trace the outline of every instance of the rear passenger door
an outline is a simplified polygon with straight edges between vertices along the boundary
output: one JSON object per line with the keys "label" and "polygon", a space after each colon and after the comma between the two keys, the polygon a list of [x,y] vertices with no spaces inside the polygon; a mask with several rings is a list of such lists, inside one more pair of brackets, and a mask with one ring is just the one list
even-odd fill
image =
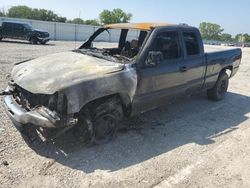
{"label": "rear passenger door", "polygon": [[182,33],[182,38],[184,46],[184,58],[186,73],[185,71],[186,89],[187,87],[186,93],[190,94],[195,92],[202,88],[203,83],[204,79],[206,66],[205,61],[204,51],[201,37],[198,31],[198,30],[191,29],[189,30],[183,30]]}

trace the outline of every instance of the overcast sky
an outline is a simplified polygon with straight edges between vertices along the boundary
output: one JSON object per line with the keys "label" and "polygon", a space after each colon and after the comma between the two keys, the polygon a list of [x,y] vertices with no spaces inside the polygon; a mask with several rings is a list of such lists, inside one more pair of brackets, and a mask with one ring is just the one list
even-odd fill
{"label": "overcast sky", "polygon": [[206,21],[219,24],[226,30],[224,31],[234,35],[238,33],[250,33],[250,0],[208,0],[204,1],[198,0],[124,0],[72,0],[68,1],[52,0],[0,0],[0,8],[3,8],[7,9],[15,5],[26,5],[33,8],[40,8],[49,9],[60,15],[71,19],[79,16],[83,19],[94,19],[98,18],[100,12],[104,9],[112,10],[114,8],[120,8],[127,12],[134,14],[131,22],[158,22],[181,23],[186,23],[193,26],[198,26],[200,22]]}

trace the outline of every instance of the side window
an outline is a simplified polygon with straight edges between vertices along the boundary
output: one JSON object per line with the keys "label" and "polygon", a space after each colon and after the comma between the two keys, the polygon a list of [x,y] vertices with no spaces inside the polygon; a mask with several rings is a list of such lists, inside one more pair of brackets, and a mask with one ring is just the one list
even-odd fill
{"label": "side window", "polygon": [[167,60],[176,59],[181,57],[181,50],[179,42],[178,33],[179,32],[173,31],[168,31],[170,32],[165,32],[158,35],[155,40],[153,44],[152,51],[159,51],[162,53],[163,57],[163,59]]}
{"label": "side window", "polygon": [[23,26],[20,24],[16,24],[15,23],[14,28],[17,32],[19,32],[23,31]]}
{"label": "side window", "polygon": [[4,23],[4,27],[7,32],[8,30],[8,32],[12,30],[12,24],[8,23]]}
{"label": "side window", "polygon": [[186,50],[188,56],[195,55],[199,55],[200,51],[199,45],[196,34],[193,32],[183,32],[184,42],[185,42]]}

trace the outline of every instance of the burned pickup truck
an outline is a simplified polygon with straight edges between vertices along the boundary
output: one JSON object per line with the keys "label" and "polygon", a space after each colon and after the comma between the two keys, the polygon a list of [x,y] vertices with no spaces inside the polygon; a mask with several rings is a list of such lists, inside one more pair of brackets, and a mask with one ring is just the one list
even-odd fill
{"label": "burned pickup truck", "polygon": [[[86,142],[95,143],[101,143],[109,141],[113,136],[122,117],[127,117],[150,110],[164,104],[177,97],[187,94],[189,95],[198,91],[206,90],[208,98],[215,101],[222,100],[226,94],[230,77],[234,76],[239,68],[242,54],[241,49],[233,49],[219,52],[205,53],[199,30],[191,26],[151,23],[129,24],[110,24],[99,29],[77,50],[54,54],[23,62],[17,63],[12,72],[12,78],[5,92],[4,102],[8,114],[16,126],[28,126],[32,124],[39,127],[64,130],[74,127],[78,135],[84,137]],[[117,45],[110,48],[101,48],[95,47],[95,39],[110,32],[119,33],[119,41]]]}

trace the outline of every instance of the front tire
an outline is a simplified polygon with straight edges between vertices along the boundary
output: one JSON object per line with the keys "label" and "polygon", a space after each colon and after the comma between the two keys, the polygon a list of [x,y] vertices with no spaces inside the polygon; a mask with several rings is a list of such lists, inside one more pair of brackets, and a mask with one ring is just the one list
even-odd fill
{"label": "front tire", "polygon": [[31,44],[35,45],[35,43],[36,45],[38,41],[37,40],[35,37],[32,37],[30,40]]}
{"label": "front tire", "polygon": [[122,107],[120,101],[118,97],[109,97],[109,98],[98,100],[92,104],[90,104],[87,110],[84,110],[84,112],[79,114],[79,122],[76,130],[78,135],[76,135],[78,138],[86,144],[96,144],[98,145],[103,144],[108,142],[112,139],[116,132],[118,125],[118,124],[121,119],[123,115]]}
{"label": "front tire", "polygon": [[208,90],[207,91],[207,95],[209,100],[218,101],[222,100],[224,97],[227,91],[229,82],[229,78],[226,72],[222,72],[219,76],[218,79],[215,84],[213,88]]}
{"label": "front tire", "polygon": [[40,42],[40,44],[45,45],[47,43],[43,41],[44,42]]}

